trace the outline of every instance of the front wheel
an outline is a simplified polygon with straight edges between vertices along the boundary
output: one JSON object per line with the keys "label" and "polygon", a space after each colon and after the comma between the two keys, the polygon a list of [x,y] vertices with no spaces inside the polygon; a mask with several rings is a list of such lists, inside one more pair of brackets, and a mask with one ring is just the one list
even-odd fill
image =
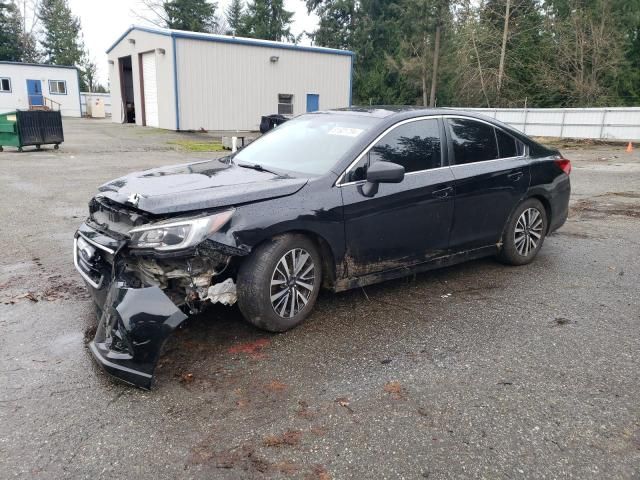
{"label": "front wheel", "polygon": [[547,230],[548,221],[545,208],[539,200],[531,198],[524,201],[518,206],[509,220],[505,228],[502,239],[502,248],[497,258],[504,263],[512,265],[522,265],[530,263],[536,256],[543,244]]}
{"label": "front wheel", "polygon": [[321,284],[322,267],[320,255],[314,243],[303,235],[293,234],[279,236],[259,246],[243,263],[240,267],[237,280],[238,296],[238,305],[245,319],[257,327],[272,332],[283,332],[300,324],[311,312],[318,296]]}

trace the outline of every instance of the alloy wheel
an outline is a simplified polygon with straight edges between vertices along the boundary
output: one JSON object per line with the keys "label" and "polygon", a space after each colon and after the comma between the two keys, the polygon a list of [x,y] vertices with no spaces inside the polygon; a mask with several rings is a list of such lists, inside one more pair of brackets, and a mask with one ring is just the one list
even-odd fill
{"label": "alloy wheel", "polygon": [[542,237],[543,229],[543,219],[540,211],[535,208],[528,208],[522,212],[516,224],[514,234],[514,242],[517,252],[522,256],[528,256],[531,252],[535,251]]}
{"label": "alloy wheel", "polygon": [[293,317],[307,305],[315,287],[315,266],[311,255],[305,250],[301,248],[295,248],[285,253],[277,263],[271,278],[270,289],[270,298],[273,309],[280,317],[287,318]]}

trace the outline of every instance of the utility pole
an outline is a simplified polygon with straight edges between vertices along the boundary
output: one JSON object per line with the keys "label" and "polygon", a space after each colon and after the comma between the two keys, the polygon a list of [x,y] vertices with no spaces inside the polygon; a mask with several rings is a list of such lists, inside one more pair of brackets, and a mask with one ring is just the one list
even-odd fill
{"label": "utility pole", "polygon": [[436,27],[435,38],[435,43],[433,63],[432,72],[432,78],[430,96],[429,106],[433,108],[435,105],[437,79],[439,64],[440,43],[441,31],[440,19],[438,19],[438,23]]}
{"label": "utility pole", "polygon": [[504,24],[502,41],[498,74],[497,86],[497,90],[498,98],[500,98],[501,90],[503,81],[504,73],[504,65],[505,61],[506,47],[508,35],[509,26],[510,10],[510,6],[511,0],[506,0],[506,10]]}

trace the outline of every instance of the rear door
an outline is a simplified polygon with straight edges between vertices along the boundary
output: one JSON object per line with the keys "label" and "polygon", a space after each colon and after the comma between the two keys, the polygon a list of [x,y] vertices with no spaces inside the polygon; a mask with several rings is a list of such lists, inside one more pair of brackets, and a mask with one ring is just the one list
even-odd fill
{"label": "rear door", "polygon": [[[443,163],[443,126],[441,120],[436,118],[423,118],[400,122],[380,137],[345,174],[340,186],[344,209],[348,275],[359,276],[414,264],[446,254],[453,211],[453,175],[450,168]],[[373,162],[386,161],[405,166],[405,178],[400,184],[380,184],[378,193],[372,197],[366,197],[361,192],[367,169]]]}
{"label": "rear door", "polygon": [[487,122],[465,117],[445,117],[445,123],[449,146],[449,156],[454,177],[456,190],[453,223],[451,231],[450,245],[453,250],[465,250],[495,244],[500,240],[503,228],[511,212],[524,196],[529,186],[530,177],[524,144],[517,140],[501,129]]}

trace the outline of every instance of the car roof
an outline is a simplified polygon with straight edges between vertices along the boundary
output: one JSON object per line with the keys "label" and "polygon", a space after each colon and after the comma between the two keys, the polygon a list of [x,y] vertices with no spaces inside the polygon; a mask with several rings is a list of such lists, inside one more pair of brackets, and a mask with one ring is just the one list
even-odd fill
{"label": "car roof", "polygon": [[368,116],[378,118],[384,118],[403,113],[414,113],[417,115],[436,114],[442,109],[435,109],[416,106],[401,106],[379,105],[373,106],[356,106],[315,112],[320,113],[348,114],[362,116]]}
{"label": "car roof", "polygon": [[357,106],[313,112],[320,114],[338,114],[353,115],[377,118],[382,119],[393,117],[409,118],[421,116],[436,115],[458,115],[485,120],[489,120],[493,123],[501,124],[501,122],[497,122],[492,118],[486,115],[473,113],[467,111],[449,107],[431,108],[420,106],[390,105],[376,105],[372,106]]}
{"label": "car roof", "polygon": [[504,130],[530,146],[538,155],[545,155],[557,153],[557,150],[553,150],[543,146],[533,140],[525,134],[511,126],[489,116],[477,113],[474,113],[454,108],[428,108],[421,106],[399,106],[379,105],[375,106],[358,106],[313,112],[319,114],[348,115],[359,116],[379,119],[382,126],[387,126],[399,121],[417,117],[433,115],[459,115],[464,117],[473,118],[492,124]]}

